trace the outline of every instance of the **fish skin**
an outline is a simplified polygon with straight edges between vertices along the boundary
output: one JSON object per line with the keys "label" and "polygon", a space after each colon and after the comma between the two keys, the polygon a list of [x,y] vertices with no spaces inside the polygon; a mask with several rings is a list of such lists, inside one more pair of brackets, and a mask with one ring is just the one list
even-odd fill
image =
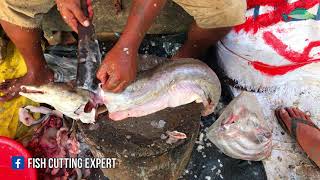
{"label": "fish skin", "polygon": [[[207,115],[213,112],[216,105],[219,100],[221,93],[221,88],[220,83],[215,73],[204,63],[198,60],[192,59],[183,59],[172,61],[165,58],[153,57],[144,57],[145,64],[140,62],[139,71],[136,81],[131,84],[121,93],[111,93],[100,89],[96,99],[102,99],[109,112],[109,117],[114,120],[121,120],[130,117],[138,117],[150,114],[159,111],[168,107],[175,107],[196,101],[198,103],[204,103],[203,115]],[[94,114],[87,114],[83,112],[77,112],[81,115],[75,115],[76,109],[82,111],[85,105],[90,99],[94,99],[90,93],[82,90],[72,91],[68,91],[66,86],[57,84],[51,84],[38,87],[24,86],[24,88],[36,90],[44,90],[47,94],[31,93],[19,93],[22,95],[34,101],[39,102],[46,103],[56,108],[59,107],[59,111],[72,118],[81,120],[86,123],[94,123]],[[70,98],[74,99],[71,102]],[[89,120],[88,118],[93,118]]]}
{"label": "fish skin", "polygon": [[90,99],[90,92],[80,89],[74,89],[68,85],[63,83],[50,83],[45,85],[39,86],[22,86],[20,88],[35,91],[40,91],[44,93],[30,93],[20,92],[19,94],[32,100],[39,103],[45,103],[50,105],[54,107],[58,111],[71,118],[78,120],[80,120],[85,123],[94,123],[95,119],[95,108],[89,113],[84,113],[84,108]]}
{"label": "fish skin", "polygon": [[[132,117],[137,117],[149,114],[163,109],[167,107],[175,107],[195,101],[203,103],[205,108],[201,115],[205,116],[212,113],[220,97],[221,91],[220,83],[215,73],[204,63],[198,60],[192,59],[179,59],[181,60],[170,61],[161,65],[150,71],[140,74],[135,82],[129,86],[120,94],[105,92],[103,94],[105,103],[111,118],[115,120],[121,120],[129,116]],[[143,109],[146,105],[144,104],[148,104],[154,107],[154,109],[143,113]],[[171,97],[167,95],[171,93]],[[159,104],[155,102],[163,102]]]}

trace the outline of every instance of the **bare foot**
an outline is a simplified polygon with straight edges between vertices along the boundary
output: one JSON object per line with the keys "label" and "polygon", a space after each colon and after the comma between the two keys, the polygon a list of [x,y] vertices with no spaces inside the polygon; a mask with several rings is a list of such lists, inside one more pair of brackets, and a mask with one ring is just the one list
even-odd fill
{"label": "bare foot", "polygon": [[289,132],[291,136],[295,137],[297,141],[302,148],[306,153],[310,159],[314,161],[317,165],[319,168],[320,164],[320,132],[319,128],[316,127],[307,114],[303,112],[300,109],[292,107],[294,108],[282,108],[275,111],[278,115],[278,120],[283,122],[285,125],[285,129]]}
{"label": "bare foot", "polygon": [[42,70],[42,72],[37,71],[33,71],[36,73],[28,73],[24,76],[19,78],[6,80],[0,84],[0,92],[5,94],[4,95],[0,97],[0,101],[5,102],[3,101],[8,101],[18,96],[21,89],[19,88],[23,85],[33,85],[37,86],[41,85],[46,84],[53,81],[54,77],[53,71],[49,69],[45,69],[47,70]]}

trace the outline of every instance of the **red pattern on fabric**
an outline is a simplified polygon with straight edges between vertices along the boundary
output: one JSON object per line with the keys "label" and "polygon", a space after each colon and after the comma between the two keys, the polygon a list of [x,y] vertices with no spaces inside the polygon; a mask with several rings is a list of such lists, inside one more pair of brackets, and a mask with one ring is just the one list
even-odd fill
{"label": "red pattern on fabric", "polygon": [[[287,60],[293,64],[278,66],[267,64],[257,60],[250,63],[255,69],[265,74],[270,76],[283,75],[289,72],[297,69],[311,63],[320,62],[320,59],[313,59],[310,57],[310,53],[313,48],[320,46],[320,41],[314,41],[309,43],[304,49],[302,53],[297,52],[289,48],[289,46],[285,44],[271,32],[264,32],[263,37],[265,43],[274,49],[276,53],[283,57]],[[271,6],[275,8],[275,10],[271,12],[259,15],[256,17],[251,17],[247,18],[246,22],[233,28],[236,32],[240,32],[242,30],[246,32],[255,34],[259,29],[273,25],[283,20],[283,14],[287,14],[291,13],[294,9],[299,8],[303,8],[308,9],[316,5],[320,0],[300,0],[293,3],[288,3],[287,0],[247,0],[247,4],[248,10],[257,6]]]}
{"label": "red pattern on fabric", "polygon": [[280,1],[276,2],[274,0],[266,1],[268,2],[263,2],[263,0],[261,0],[254,2],[248,1],[248,7],[251,8],[258,5],[266,5],[275,7],[275,10],[271,12],[264,14],[260,15],[257,17],[251,17],[247,18],[246,22],[240,25],[233,27],[236,32],[243,30],[248,33],[250,32],[255,33],[261,28],[267,27],[282,21],[282,15],[284,14],[288,14],[292,11],[297,8],[304,8],[308,9],[314,6],[318,3],[319,3],[319,0],[300,0],[296,2],[290,4],[283,0],[278,0]]}
{"label": "red pattern on fabric", "polygon": [[302,53],[297,52],[292,50],[287,47],[289,46],[285,44],[272,33],[270,32],[264,32],[263,37],[263,38],[268,45],[273,48],[276,52],[287,60],[291,62],[292,62],[292,64],[280,66],[276,66],[263,63],[258,61],[254,61],[249,64],[252,64],[255,69],[265,74],[272,76],[279,75],[283,75],[289,72],[299,68],[308,64],[316,62],[320,62],[320,59],[313,59],[309,55],[311,50],[315,47],[316,47],[320,46],[320,41],[314,41],[309,43],[304,49]]}

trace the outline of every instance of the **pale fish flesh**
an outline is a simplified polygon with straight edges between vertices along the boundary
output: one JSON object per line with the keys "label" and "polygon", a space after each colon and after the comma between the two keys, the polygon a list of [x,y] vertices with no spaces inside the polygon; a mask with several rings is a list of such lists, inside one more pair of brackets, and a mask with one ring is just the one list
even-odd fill
{"label": "pale fish flesh", "polygon": [[272,148],[272,133],[265,120],[264,120],[262,112],[257,100],[254,95],[244,92],[237,97],[229,104],[215,123],[209,128],[207,136],[223,153],[233,158],[246,160],[259,161],[266,158],[270,156]]}
{"label": "pale fish flesh", "polygon": [[33,113],[39,113],[47,115],[48,114],[54,115],[61,118],[63,117],[63,114],[55,110],[52,110],[46,107],[38,106],[40,107],[32,106],[29,105],[21,108],[19,108],[19,118],[20,122],[21,122],[26,126],[30,126],[38,124],[42,122],[45,118],[45,117],[38,119],[40,120],[35,120],[32,114]]}
{"label": "pale fish flesh", "polygon": [[[71,90],[66,85],[60,84],[49,84],[38,87],[30,86],[22,86],[25,90],[19,94],[34,101],[39,102],[46,103],[52,106],[64,114],[74,119],[79,119],[85,123],[94,123],[95,109],[89,113],[84,113],[84,108],[89,101],[95,102],[98,99],[104,103],[109,113],[109,117],[114,120],[121,120],[130,117],[138,117],[147,115],[159,111],[168,107],[175,107],[193,102],[203,103],[204,107],[202,114],[207,115],[213,112],[216,105],[220,97],[221,91],[220,83],[215,73],[204,63],[198,60],[192,59],[182,59],[173,61],[157,57],[146,57],[147,61],[153,62],[143,68],[139,67],[140,71],[135,82],[130,85],[121,93],[112,93],[100,90],[100,93],[93,95],[88,92],[81,90]],[[143,66],[146,63],[138,63]]]}
{"label": "pale fish flesh", "polygon": [[166,141],[166,143],[171,144],[175,143],[179,140],[185,139],[187,138],[186,134],[181,132],[175,131],[168,131],[165,133],[169,136],[168,137]]}

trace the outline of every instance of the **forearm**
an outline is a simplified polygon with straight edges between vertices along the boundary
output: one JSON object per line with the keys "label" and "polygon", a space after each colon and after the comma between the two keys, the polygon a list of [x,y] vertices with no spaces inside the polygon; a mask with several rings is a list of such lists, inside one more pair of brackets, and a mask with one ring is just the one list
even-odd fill
{"label": "forearm", "polygon": [[152,24],[154,20],[164,6],[166,2],[166,0],[133,0],[132,3],[130,13],[125,27],[122,35],[119,41],[122,43],[129,43],[130,46],[135,49],[138,49],[140,44],[142,41],[147,31]]}

